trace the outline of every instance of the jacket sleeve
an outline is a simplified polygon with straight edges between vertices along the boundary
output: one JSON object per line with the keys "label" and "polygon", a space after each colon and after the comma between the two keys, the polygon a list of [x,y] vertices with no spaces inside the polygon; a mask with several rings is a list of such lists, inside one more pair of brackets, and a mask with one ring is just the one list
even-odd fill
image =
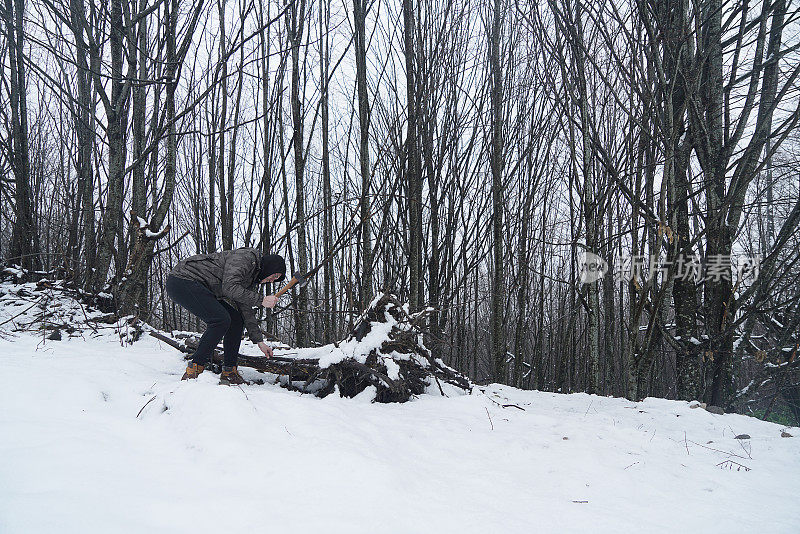
{"label": "jacket sleeve", "polygon": [[242,309],[247,308],[249,309],[260,304],[262,300],[258,293],[248,289],[253,276],[254,271],[257,267],[255,257],[248,252],[244,251],[234,251],[227,260],[224,266],[222,284],[222,292],[224,296],[239,304]]}
{"label": "jacket sleeve", "polygon": [[240,308],[240,309],[245,327],[247,331],[249,339],[254,343],[258,343],[264,340],[263,335],[259,327],[253,308],[245,306]]}

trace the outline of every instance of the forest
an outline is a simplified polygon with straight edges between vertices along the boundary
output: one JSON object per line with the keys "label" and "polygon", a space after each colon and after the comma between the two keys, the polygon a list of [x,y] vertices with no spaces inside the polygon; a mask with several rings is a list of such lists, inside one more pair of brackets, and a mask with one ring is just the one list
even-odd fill
{"label": "forest", "polygon": [[109,309],[164,329],[201,330],[203,325],[165,296],[164,281],[172,266],[186,256],[244,247],[284,255],[290,272],[320,271],[306,284],[283,297],[278,312],[263,311],[261,328],[273,338],[296,347],[314,347],[345,337],[374,298],[388,292],[407,304],[411,313],[425,311],[424,342],[434,355],[479,384],[500,383],[526,389],[701,401],[725,410],[800,425],[800,91],[800,6],[791,0],[401,0],[107,0],[4,0],[0,12],[0,261],[36,279],[61,278],[83,293],[107,297]]}

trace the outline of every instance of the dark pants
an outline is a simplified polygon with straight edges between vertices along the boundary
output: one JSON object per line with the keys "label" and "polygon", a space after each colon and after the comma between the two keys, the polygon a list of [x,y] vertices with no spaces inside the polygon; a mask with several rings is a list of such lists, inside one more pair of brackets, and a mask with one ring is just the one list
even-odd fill
{"label": "dark pants", "polygon": [[225,302],[217,300],[212,292],[202,283],[169,275],[166,282],[166,292],[171,299],[207,324],[206,330],[199,340],[199,344],[191,359],[194,363],[205,366],[211,362],[212,351],[216,348],[220,340],[223,339],[224,358],[223,365],[228,366],[236,366],[243,329],[243,318],[239,311]]}

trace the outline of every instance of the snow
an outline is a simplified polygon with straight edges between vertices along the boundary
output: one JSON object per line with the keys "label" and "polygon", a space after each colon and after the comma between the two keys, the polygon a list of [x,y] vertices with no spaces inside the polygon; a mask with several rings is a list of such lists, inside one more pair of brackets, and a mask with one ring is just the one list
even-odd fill
{"label": "snow", "polygon": [[326,345],[322,347],[298,351],[298,358],[319,358],[319,368],[326,368],[347,358],[351,357],[362,363],[366,362],[367,357],[372,350],[378,349],[387,338],[395,321],[390,315],[386,314],[391,319],[384,323],[372,323],[372,329],[359,341],[354,338],[335,345]]}
{"label": "snow", "polygon": [[[364,364],[371,351],[379,349],[388,336],[392,329],[398,322],[390,313],[384,312],[385,322],[372,322],[370,331],[359,341],[355,338],[337,343],[311,348],[295,349],[293,356],[300,359],[319,359],[319,367],[324,369],[347,358],[351,358]],[[377,296],[368,308],[372,307],[381,297]]]}
{"label": "snow", "polygon": [[[518,533],[543,532],[798,532],[800,510],[789,496],[800,493],[800,428],[787,429],[795,438],[781,438],[781,426],[738,415],[714,415],[689,403],[650,398],[638,403],[617,398],[524,391],[496,384],[461,396],[422,395],[408,404],[370,404],[375,392],[366,391],[354,399],[340,399],[336,394],[320,399],[274,386],[272,376],[241,368],[245,378],[265,377],[265,385],[219,387],[216,376],[207,372],[194,381],[179,381],[185,365],[177,351],[147,335],[131,346],[121,346],[118,334],[100,332],[54,342],[19,332],[0,340],[0,533],[187,532],[398,532]],[[750,434],[750,440],[734,440],[738,434]]]}
{"label": "snow", "polygon": [[400,368],[398,364],[390,357],[382,357],[382,360],[387,370],[387,375],[390,379],[395,380],[400,380]]}
{"label": "snow", "polygon": [[25,271],[19,268],[11,266],[7,266],[3,268],[3,271],[15,275],[16,278],[19,279],[23,277],[25,273]]}
{"label": "snow", "polygon": [[790,362],[786,361],[788,362],[784,362],[776,364],[769,362],[764,362],[765,367],[773,368],[777,368],[788,365]]}
{"label": "snow", "polygon": [[[140,223],[140,229],[144,229],[144,235],[149,238],[157,237],[156,238],[163,236],[166,232],[168,224],[165,222],[161,229],[156,232],[154,232],[148,228],[148,223],[140,218],[139,225]],[[143,221],[145,223],[143,227],[142,225]]]}

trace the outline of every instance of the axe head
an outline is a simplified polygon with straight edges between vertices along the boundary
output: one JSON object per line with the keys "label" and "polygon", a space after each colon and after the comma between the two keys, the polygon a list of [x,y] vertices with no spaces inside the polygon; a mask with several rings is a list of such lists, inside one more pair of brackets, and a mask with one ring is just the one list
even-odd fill
{"label": "axe head", "polygon": [[306,285],[308,283],[308,279],[306,275],[297,271],[295,272],[294,272],[292,276],[297,280],[296,284],[298,287],[302,287]]}

